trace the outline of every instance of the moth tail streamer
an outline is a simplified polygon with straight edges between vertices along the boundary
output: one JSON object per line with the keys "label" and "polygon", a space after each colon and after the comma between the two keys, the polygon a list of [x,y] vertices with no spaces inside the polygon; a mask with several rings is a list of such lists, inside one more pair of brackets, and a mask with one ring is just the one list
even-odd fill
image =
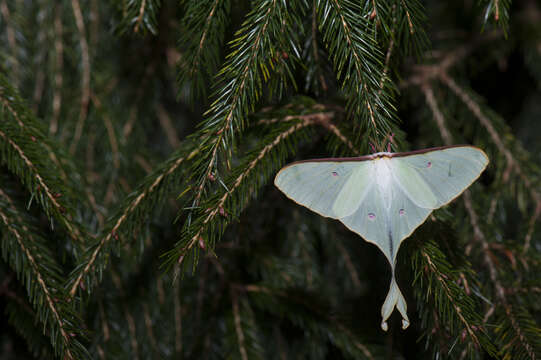
{"label": "moth tail streamer", "polygon": [[410,322],[407,315],[407,305],[405,299],[402,294],[396,282],[395,278],[393,274],[389,291],[382,307],[381,312],[382,316],[382,320],[381,327],[384,332],[388,330],[387,318],[388,320],[396,305],[396,307],[402,316],[402,329],[405,329],[409,326]]}

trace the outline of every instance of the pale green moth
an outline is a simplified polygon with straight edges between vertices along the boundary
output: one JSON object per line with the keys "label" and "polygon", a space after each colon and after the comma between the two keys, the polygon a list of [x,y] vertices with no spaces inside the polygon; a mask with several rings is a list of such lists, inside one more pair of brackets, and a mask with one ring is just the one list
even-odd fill
{"label": "pale green moth", "polygon": [[392,276],[390,288],[381,310],[382,318],[381,326],[384,331],[388,330],[387,320],[396,306],[402,317],[402,329],[408,328],[409,324],[406,302],[395,280],[396,255],[403,240],[412,234],[415,229],[424,222],[432,211],[448,203],[458,196],[478,178],[489,162],[487,155],[481,150],[472,146],[457,145],[400,153],[382,152],[355,158],[332,158],[301,161],[290,164],[280,170],[275,179],[274,184],[292,200],[323,216],[339,220],[348,228],[376,246],[384,253],[392,267]]}

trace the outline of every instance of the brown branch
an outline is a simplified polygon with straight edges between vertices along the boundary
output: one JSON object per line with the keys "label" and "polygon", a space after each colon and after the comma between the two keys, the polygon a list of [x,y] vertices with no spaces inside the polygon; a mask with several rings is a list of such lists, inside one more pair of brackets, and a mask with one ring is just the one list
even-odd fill
{"label": "brown branch", "polygon": [[[102,113],[102,118],[104,122],[105,128],[106,128],[113,157],[113,164],[114,168],[118,170],[120,167],[120,159],[119,148],[117,139],[111,119],[104,113]],[[102,106],[101,101],[96,97],[94,93],[91,93],[91,98],[93,103],[96,107],[97,110],[101,110]]]}
{"label": "brown branch", "polygon": [[103,299],[99,296],[98,302],[99,312],[102,323],[102,333],[104,342],[107,342],[110,338],[110,331],[108,323],[108,319],[106,316],[103,304]]}
{"label": "brown branch", "polygon": [[75,153],[79,140],[80,140],[88,112],[88,106],[90,98],[90,60],[89,49],[86,37],[86,32],[81,8],[78,0],[71,0],[74,15],[79,35],[79,39],[81,50],[82,79],[81,86],[81,103],[78,121],[76,125],[75,134],[69,150],[71,154]]}
{"label": "brown branch", "polygon": [[380,94],[383,89],[384,85],[387,78],[387,74],[389,70],[390,65],[390,61],[394,46],[394,39],[392,36],[387,50],[385,61],[385,63],[382,75],[380,82],[380,88],[379,92]]}
{"label": "brown branch", "polygon": [[0,12],[4,18],[5,24],[5,29],[9,46],[12,54],[11,58],[12,66],[12,72],[11,70],[12,77],[17,83],[20,81],[19,76],[19,68],[17,58],[17,50],[18,48],[16,38],[15,31],[11,25],[12,18],[10,14],[9,8],[7,5],[6,0],[2,0],[0,3]]}
{"label": "brown branch", "polygon": [[413,67],[413,74],[406,80],[401,83],[399,87],[404,88],[413,85],[421,86],[422,84],[430,81],[431,80],[439,78],[441,73],[446,73],[449,69],[453,67],[458,63],[459,63],[479,46],[484,44],[487,42],[501,38],[503,32],[499,31],[493,31],[482,36],[476,39],[464,46],[459,47],[445,54],[445,56],[437,64],[431,65],[418,65]]}
{"label": "brown branch", "polygon": [[[128,324],[128,329],[130,336],[130,343],[132,350],[134,359],[137,360],[139,359],[139,354],[137,337],[135,320],[131,313],[128,310],[128,306],[122,306],[126,320]],[[125,293],[122,284],[122,282],[119,276],[116,272],[112,271],[111,276],[116,288],[122,297],[125,298]]]}
{"label": "brown branch", "polygon": [[137,33],[141,24],[143,20],[144,14],[145,12],[146,0],[142,0],[141,5],[139,11],[139,13],[137,18],[135,27],[134,32],[136,32]]}
{"label": "brown branch", "polygon": [[100,358],[100,359],[104,360],[106,359],[105,352],[101,346],[102,345],[97,345],[97,351]]}
{"label": "brown branch", "polygon": [[144,321],[148,339],[155,354],[158,354],[159,351],[157,342],[153,332],[153,325],[149,307],[147,302],[143,303],[143,309]]}
{"label": "brown branch", "polygon": [[328,121],[323,121],[318,123],[336,136],[343,142],[344,142],[353,153],[358,155],[359,154],[359,150],[355,148],[355,147],[351,141],[343,135],[339,129],[332,122]]}
{"label": "brown branch", "polygon": [[173,293],[174,311],[175,333],[175,350],[177,354],[182,354],[182,310],[180,300],[180,296],[179,292],[180,288],[179,281],[173,281]]}
{"label": "brown branch", "polygon": [[354,286],[355,290],[359,291],[361,288],[361,283],[356,269],[347,250],[346,249],[340,241],[336,241],[336,245],[344,260],[346,267],[347,268]]}
{"label": "brown branch", "polygon": [[[397,5],[393,4],[392,9],[393,29],[392,27],[389,45],[386,53],[385,62],[384,68],[382,76],[380,80],[380,88],[377,94],[381,94],[383,90],[385,82],[390,66],[390,61],[394,46],[394,32],[396,25],[397,20],[395,14],[396,10],[396,6]],[[375,1],[373,5],[374,9],[374,14],[376,15],[375,11],[376,7]]]}
{"label": "brown branch", "polygon": [[[33,113],[38,113],[39,107],[41,101],[44,97],[43,95],[45,79],[45,74],[43,70],[44,65],[39,67],[35,76],[35,86],[33,94],[32,109]],[[41,43],[45,40],[42,38],[44,37],[43,32],[39,32],[37,43]],[[39,56],[38,54],[38,59],[44,55]]]}
{"label": "brown branch", "polygon": [[142,156],[137,154],[134,157],[135,162],[139,164],[144,171],[148,174],[152,172],[152,165]]}
{"label": "brown branch", "polygon": [[124,125],[122,133],[124,137],[123,141],[125,142],[127,140],[131,133],[137,117],[137,106],[139,105],[145,89],[147,89],[147,83],[154,73],[155,69],[154,63],[151,63],[146,69],[135,96],[135,98],[129,112],[128,119]]}
{"label": "brown branch", "polygon": [[531,244],[531,240],[533,235],[534,228],[538,218],[540,217],[541,213],[541,201],[538,201],[536,207],[534,211],[534,213],[530,219],[528,227],[528,230],[525,239],[525,244],[523,249],[523,253],[527,252]]}
{"label": "brown branch", "polygon": [[220,1],[221,0],[215,0],[214,5],[213,5],[205,22],[204,30],[201,37],[197,51],[193,59],[194,59],[191,69],[189,73],[193,76],[199,63],[200,55],[202,50],[205,46],[206,36],[207,38],[209,28],[216,9]]}
{"label": "brown branch", "polygon": [[[317,43],[317,7],[316,0],[313,0],[312,8],[312,45],[314,60],[315,63],[319,65],[319,55],[318,51],[319,51]],[[324,92],[328,91],[328,87],[325,79],[321,71],[319,74],[319,78],[321,86]]]}
{"label": "brown branch", "polygon": [[239,310],[238,300],[237,295],[235,289],[231,288],[230,291],[233,310],[234,322],[236,333],[239,345],[239,349],[241,356],[242,360],[248,360],[247,352],[245,346],[245,339],[241,324],[241,320]]}
{"label": "brown branch", "polygon": [[58,131],[58,121],[60,113],[62,101],[63,72],[63,46],[62,35],[63,31],[62,24],[62,6],[60,2],[56,5],[53,33],[54,31],[54,46],[55,50],[54,54],[55,58],[54,71],[53,100],[52,102],[53,110],[52,118],[49,127],[49,133],[53,135]]}
{"label": "brown branch", "polygon": [[[313,273],[310,267],[310,256],[307,251],[305,245],[307,243],[309,247],[309,242],[306,238],[305,234],[302,227],[298,227],[296,234],[296,239],[298,239],[297,243],[301,244],[300,248],[300,252],[302,253],[303,260],[306,261],[307,266],[303,266],[305,270],[305,274],[307,286],[308,289],[312,289],[313,283]],[[299,215],[298,211],[295,211],[292,216],[293,223],[299,223]],[[263,262],[266,264],[266,261]]]}
{"label": "brown branch", "polygon": [[167,112],[162,104],[158,103],[155,106],[157,116],[164,132],[167,138],[169,143],[174,150],[180,146],[180,141],[176,133],[177,131],[172,122]]}
{"label": "brown branch", "polygon": [[414,29],[411,18],[409,11],[404,0],[401,0],[402,3],[407,16],[408,24],[410,30],[410,34],[414,35]]}
{"label": "brown branch", "polygon": [[99,14],[100,16],[99,0],[90,0],[90,16],[89,14],[90,25],[89,36],[90,48],[95,49],[98,45],[100,25],[100,21]]}
{"label": "brown branch", "polygon": [[[350,150],[355,154],[360,154],[358,149],[354,145],[347,137],[343,135],[339,128],[330,121],[321,121],[317,123],[327,130],[331,132],[340,139],[343,143],[347,145]],[[280,122],[294,121],[305,115],[300,116],[298,115],[289,115],[281,118],[261,119],[256,124],[263,124],[268,125]],[[326,110],[326,106],[321,106],[321,110]],[[329,112],[327,113],[332,117],[335,113]],[[319,108],[319,105],[315,105],[312,109]],[[338,108],[337,111],[341,111],[344,109]]]}
{"label": "brown branch", "polygon": [[432,87],[431,87],[427,81],[421,85],[421,89],[425,96],[425,98],[434,116],[434,120],[435,120],[438,127],[443,140],[446,145],[452,145],[452,136],[445,126],[445,121],[444,117],[437,104]]}

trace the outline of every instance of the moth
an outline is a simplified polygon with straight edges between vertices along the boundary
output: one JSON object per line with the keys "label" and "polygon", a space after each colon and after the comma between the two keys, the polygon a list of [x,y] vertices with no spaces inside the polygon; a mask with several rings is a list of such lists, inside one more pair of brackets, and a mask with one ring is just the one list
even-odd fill
{"label": "moth", "polygon": [[447,204],[457,197],[477,179],[489,163],[488,157],[481,149],[466,145],[454,145],[400,153],[380,152],[365,156],[348,158],[331,158],[300,161],[287,165],[279,171],[275,178],[274,184],[288,197],[297,203],[306,207],[322,216],[339,220],[349,229],[359,235],[365,240],[376,245],[383,253],[391,265],[392,273],[390,288],[381,310],[382,319],[381,328],[386,332],[388,328],[387,320],[396,306],[402,317],[402,328],[406,329],[410,322],[407,315],[407,304],[395,280],[396,258],[401,242],[426,220],[432,211]]}

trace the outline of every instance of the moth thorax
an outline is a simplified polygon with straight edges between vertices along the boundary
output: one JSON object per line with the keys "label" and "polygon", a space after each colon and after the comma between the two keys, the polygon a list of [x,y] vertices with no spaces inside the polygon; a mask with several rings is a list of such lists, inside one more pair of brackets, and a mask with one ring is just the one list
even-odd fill
{"label": "moth thorax", "polygon": [[383,189],[388,187],[391,180],[390,159],[384,157],[374,160],[375,171],[376,177],[376,183],[380,185]]}
{"label": "moth thorax", "polygon": [[390,189],[390,182],[392,181],[392,177],[389,158],[382,157],[374,160],[375,172],[376,176],[375,180],[378,187],[380,193],[383,198],[383,201],[387,208],[389,208],[391,204],[391,194],[388,190]]}

